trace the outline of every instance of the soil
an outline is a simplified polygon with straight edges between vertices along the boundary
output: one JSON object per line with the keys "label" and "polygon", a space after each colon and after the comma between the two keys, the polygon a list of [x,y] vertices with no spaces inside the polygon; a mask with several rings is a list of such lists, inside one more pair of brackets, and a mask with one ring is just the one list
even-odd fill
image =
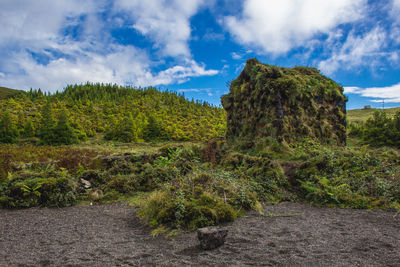
{"label": "soil", "polygon": [[196,232],[187,232],[168,239],[162,236],[152,237],[151,230],[138,219],[131,207],[121,204],[115,204],[92,206],[78,206],[57,209],[35,208],[20,210],[0,210],[0,266],[172,266],[192,265],[231,266],[400,266],[400,213],[377,210],[356,210],[335,208],[317,207],[299,203],[282,203],[277,205],[269,205],[264,207],[265,216],[251,212],[231,223],[223,225],[229,232],[225,245],[210,251],[203,251],[199,248]]}

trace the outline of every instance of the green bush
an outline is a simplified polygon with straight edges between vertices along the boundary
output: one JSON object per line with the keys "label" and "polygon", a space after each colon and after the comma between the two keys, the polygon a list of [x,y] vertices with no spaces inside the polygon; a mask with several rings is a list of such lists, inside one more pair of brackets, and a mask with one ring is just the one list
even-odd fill
{"label": "green bush", "polygon": [[13,120],[12,119],[11,114],[7,111],[5,112],[4,112],[0,118],[0,143],[15,143],[19,134],[18,130]]}
{"label": "green bush", "polygon": [[324,149],[318,152],[301,165],[296,175],[297,179],[301,186],[301,193],[304,198],[314,203],[319,204],[335,205],[347,207],[361,208],[386,207],[392,205],[389,203],[400,203],[400,196],[398,186],[400,183],[400,168],[392,168],[400,163],[398,152],[388,149],[375,150],[365,149],[340,149]]}
{"label": "green bush", "polygon": [[379,147],[380,146],[393,146],[399,148],[400,146],[400,111],[397,112],[393,118],[387,116],[386,111],[375,111],[372,117],[368,119],[365,123],[357,124],[351,124],[349,133],[351,136],[355,136],[361,138],[364,143]]}
{"label": "green bush", "polygon": [[195,229],[206,226],[214,225],[225,222],[233,221],[237,216],[237,211],[230,205],[226,203],[216,196],[206,192],[203,192],[200,196],[196,197],[186,194],[180,190],[173,192],[169,190],[153,191],[146,199],[145,203],[140,209],[139,214],[149,222],[150,226],[157,227],[155,226],[166,225],[172,227],[191,229]]}
{"label": "green bush", "polygon": [[1,184],[0,197],[2,199],[1,206],[7,208],[24,208],[37,206],[56,207],[60,207],[73,205],[77,199],[76,184],[71,176],[69,176],[65,170],[55,170],[52,168],[48,170],[36,170],[36,173],[31,170],[26,170],[12,175],[11,179],[8,179]]}

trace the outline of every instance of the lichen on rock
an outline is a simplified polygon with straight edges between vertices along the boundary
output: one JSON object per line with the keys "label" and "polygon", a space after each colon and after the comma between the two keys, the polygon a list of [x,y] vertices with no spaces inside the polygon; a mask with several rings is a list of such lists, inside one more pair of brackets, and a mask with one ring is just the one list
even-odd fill
{"label": "lichen on rock", "polygon": [[257,59],[249,59],[237,79],[233,80],[230,85],[230,92],[221,99],[222,105],[227,112],[227,140],[249,140],[253,141],[271,137],[279,141],[292,142],[304,137],[315,138],[325,143],[336,143],[342,145],[346,143],[346,103],[347,99],[343,94],[343,87],[332,80],[320,74],[318,70],[314,68],[304,67],[284,68],[260,63]]}

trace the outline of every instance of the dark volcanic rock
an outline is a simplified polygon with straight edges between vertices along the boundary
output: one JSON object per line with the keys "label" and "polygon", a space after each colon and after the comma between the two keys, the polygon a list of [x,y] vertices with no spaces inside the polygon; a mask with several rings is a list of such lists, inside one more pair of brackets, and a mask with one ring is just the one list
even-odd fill
{"label": "dark volcanic rock", "polygon": [[249,59],[245,67],[237,79],[231,82],[229,94],[223,96],[221,100],[224,108],[227,112],[227,140],[240,140],[252,142],[270,137],[280,141],[291,142],[303,137],[316,138],[323,142],[334,142],[340,144],[346,144],[346,98],[343,94],[343,88],[332,80],[320,74],[317,69],[305,67],[283,68],[263,64],[254,59]]}
{"label": "dark volcanic rock", "polygon": [[225,239],[229,231],[225,229],[221,229],[213,227],[204,227],[206,228],[201,228],[197,230],[197,235],[200,242],[200,245],[202,249],[207,250],[215,249],[216,248],[223,245],[225,243]]}

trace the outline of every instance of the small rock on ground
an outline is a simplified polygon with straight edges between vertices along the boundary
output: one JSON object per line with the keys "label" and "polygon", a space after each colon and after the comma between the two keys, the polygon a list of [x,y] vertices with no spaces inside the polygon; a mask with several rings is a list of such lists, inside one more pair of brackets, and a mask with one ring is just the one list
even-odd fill
{"label": "small rock on ground", "polygon": [[225,242],[226,237],[228,233],[228,230],[214,227],[204,227],[206,228],[202,228],[198,229],[197,233],[198,239],[199,239],[201,248],[205,250],[211,250],[223,245]]}

